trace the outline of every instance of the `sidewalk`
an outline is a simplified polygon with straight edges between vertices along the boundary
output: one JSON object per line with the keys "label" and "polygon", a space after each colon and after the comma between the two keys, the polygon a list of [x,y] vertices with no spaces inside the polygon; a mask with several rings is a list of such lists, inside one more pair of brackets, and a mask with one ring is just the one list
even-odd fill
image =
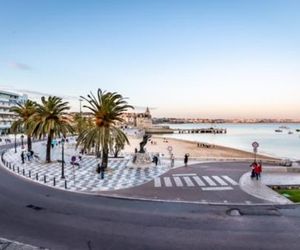
{"label": "sidewalk", "polygon": [[252,179],[250,177],[250,172],[245,173],[240,179],[239,183],[242,190],[251,195],[256,197],[270,202],[276,204],[292,204],[293,202],[269,188],[268,186],[291,186],[300,185],[300,172],[290,172],[291,169],[284,167],[265,167],[260,180]]}
{"label": "sidewalk", "polygon": [[40,249],[46,250],[46,248],[38,247],[33,246],[25,244],[15,241],[7,240],[9,239],[0,238],[0,250],[42,250]]}

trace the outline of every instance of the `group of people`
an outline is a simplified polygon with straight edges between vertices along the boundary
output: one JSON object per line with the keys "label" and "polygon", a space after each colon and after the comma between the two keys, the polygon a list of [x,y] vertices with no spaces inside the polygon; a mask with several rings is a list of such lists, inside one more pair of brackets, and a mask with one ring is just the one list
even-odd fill
{"label": "group of people", "polygon": [[250,165],[251,169],[251,176],[252,180],[254,178],[256,178],[257,181],[261,176],[262,170],[262,163],[260,160],[259,162],[255,161]]}
{"label": "group of people", "polygon": [[33,150],[31,150],[27,152],[23,151],[22,151],[20,156],[21,156],[22,165],[23,163],[24,165],[26,158],[28,161],[29,162],[34,159],[34,158],[39,159],[39,156],[35,154]]}

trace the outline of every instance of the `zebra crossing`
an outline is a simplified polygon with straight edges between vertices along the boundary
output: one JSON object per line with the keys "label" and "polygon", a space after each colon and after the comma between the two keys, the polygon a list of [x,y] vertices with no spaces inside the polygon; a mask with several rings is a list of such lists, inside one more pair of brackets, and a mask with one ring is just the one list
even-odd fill
{"label": "zebra crossing", "polygon": [[226,175],[216,176],[218,175],[208,176],[199,176],[193,172],[188,174],[173,174],[172,176],[158,177],[154,179],[154,188],[169,187],[167,188],[176,187],[200,187],[204,191],[214,191],[233,190],[233,186],[237,186],[239,184],[235,180],[230,177]]}

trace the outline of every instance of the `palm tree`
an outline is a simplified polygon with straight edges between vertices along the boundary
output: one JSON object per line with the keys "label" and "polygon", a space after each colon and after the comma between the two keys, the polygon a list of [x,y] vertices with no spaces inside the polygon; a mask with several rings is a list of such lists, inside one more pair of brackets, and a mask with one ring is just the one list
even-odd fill
{"label": "palm tree", "polygon": [[92,93],[86,97],[80,97],[84,100],[89,104],[82,106],[88,109],[92,112],[93,120],[93,127],[89,128],[85,130],[79,134],[77,142],[77,146],[82,145],[85,150],[94,147],[99,150],[102,149],[102,157],[101,168],[107,168],[108,160],[109,148],[114,137],[115,138],[122,138],[127,143],[129,143],[128,139],[124,132],[119,128],[117,127],[117,123],[124,121],[121,116],[126,110],[133,107],[130,105],[128,105],[126,99],[121,95],[115,92],[108,92],[98,89],[96,97]]}
{"label": "palm tree", "polygon": [[47,98],[43,97],[41,99],[42,104],[37,104],[36,113],[31,117],[30,122],[30,129],[33,135],[37,136],[40,138],[47,135],[46,160],[49,164],[51,161],[51,143],[54,137],[60,137],[61,135],[65,137],[68,133],[73,133],[73,128],[71,125],[71,118],[64,113],[69,110],[68,102],[63,102],[61,98],[54,96],[50,96]]}
{"label": "palm tree", "polygon": [[10,111],[16,113],[18,117],[18,119],[14,121],[11,127],[11,132],[16,133],[14,134],[21,132],[25,132],[27,136],[27,143],[28,151],[31,151],[32,147],[32,139],[31,134],[29,130],[29,125],[30,117],[35,113],[37,104],[31,100],[27,100],[24,104],[19,103],[15,106],[10,109]]}

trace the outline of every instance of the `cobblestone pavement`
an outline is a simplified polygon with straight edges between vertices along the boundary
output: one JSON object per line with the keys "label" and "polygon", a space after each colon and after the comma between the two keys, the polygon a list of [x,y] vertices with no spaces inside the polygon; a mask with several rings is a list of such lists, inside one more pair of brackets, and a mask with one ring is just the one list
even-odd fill
{"label": "cobblestone pavement", "polygon": [[61,159],[61,145],[55,146],[52,150],[52,163],[45,164],[45,142],[38,142],[33,144],[33,149],[38,158],[36,157],[30,161],[26,160],[24,164],[22,164],[20,155],[22,151],[19,147],[16,154],[13,148],[8,150],[3,156],[6,167],[11,171],[28,179],[50,186],[62,189],[66,189],[72,191],[95,193],[101,191],[115,190],[133,187],[143,184],[150,181],[166,172],[170,169],[170,165],[169,161],[163,161],[157,167],[153,164],[149,164],[145,166],[134,166],[131,162],[131,154],[123,155],[123,158],[110,158],[107,171],[105,173],[104,179],[101,179],[99,174],[96,173],[96,167],[99,162],[94,156],[83,156],[81,161],[78,161],[79,166],[73,166],[71,163],[71,158],[73,155],[77,156],[80,154],[75,149],[75,142],[71,142],[65,144],[65,179],[61,179],[61,163],[57,162]]}

